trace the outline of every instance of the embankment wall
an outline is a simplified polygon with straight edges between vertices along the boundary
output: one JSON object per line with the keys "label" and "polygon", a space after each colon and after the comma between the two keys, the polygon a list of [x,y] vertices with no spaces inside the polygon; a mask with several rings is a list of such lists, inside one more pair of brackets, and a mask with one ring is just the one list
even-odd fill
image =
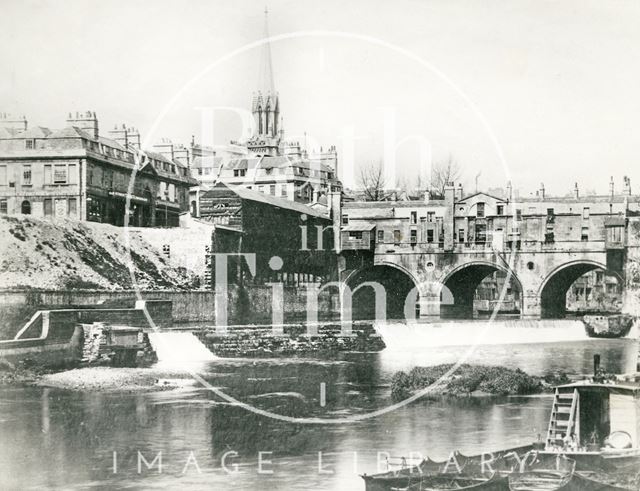
{"label": "embankment wall", "polygon": [[[17,291],[0,291],[0,339],[12,339],[37,310],[69,308],[78,308],[89,310],[111,308],[134,308],[137,299],[170,301],[172,306],[170,313],[166,310],[150,314],[155,323],[164,326],[168,318],[172,318],[174,323],[187,323],[198,322],[215,323],[215,293],[211,291],[114,291],[92,290],[41,291],[37,290]],[[272,291],[270,286],[248,286],[243,289],[230,284],[228,295],[228,321],[230,325],[270,323],[272,317]],[[307,289],[303,287],[293,287],[285,286],[283,290],[284,296],[284,322],[298,322],[307,318]],[[337,291],[324,290],[318,296],[318,320],[337,319],[339,310]],[[109,318],[103,322],[112,322]]]}

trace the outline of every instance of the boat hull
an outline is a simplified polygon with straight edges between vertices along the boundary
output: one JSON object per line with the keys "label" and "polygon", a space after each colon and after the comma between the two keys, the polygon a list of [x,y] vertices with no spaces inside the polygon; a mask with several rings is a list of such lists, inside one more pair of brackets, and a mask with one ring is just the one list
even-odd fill
{"label": "boat hull", "polygon": [[620,315],[602,316],[584,316],[583,321],[587,335],[593,338],[621,338],[628,335],[632,327],[635,320],[633,316],[626,314],[618,314]]}
{"label": "boat hull", "polygon": [[640,449],[630,449],[626,450],[595,452],[550,452],[540,451],[540,455],[563,455],[576,461],[576,471],[590,471],[597,470],[607,472],[622,473],[630,471],[637,471],[640,467]]}

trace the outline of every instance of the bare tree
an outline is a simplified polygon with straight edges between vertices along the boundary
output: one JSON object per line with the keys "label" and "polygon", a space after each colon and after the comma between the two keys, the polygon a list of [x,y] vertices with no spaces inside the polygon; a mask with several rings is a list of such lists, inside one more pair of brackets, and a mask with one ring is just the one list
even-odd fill
{"label": "bare tree", "polygon": [[450,154],[447,159],[437,162],[433,166],[431,176],[431,191],[435,196],[444,197],[444,191],[446,186],[461,178],[461,168],[455,159]]}
{"label": "bare tree", "polygon": [[388,198],[389,194],[385,189],[386,183],[383,168],[380,164],[373,164],[361,167],[359,180],[359,184],[363,193],[365,201],[380,201]]}

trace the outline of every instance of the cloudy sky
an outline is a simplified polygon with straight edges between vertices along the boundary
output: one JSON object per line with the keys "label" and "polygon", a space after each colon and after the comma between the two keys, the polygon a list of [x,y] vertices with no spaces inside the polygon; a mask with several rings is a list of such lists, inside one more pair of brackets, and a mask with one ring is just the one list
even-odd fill
{"label": "cloudy sky", "polygon": [[[287,135],[311,146],[336,144],[342,156],[352,140],[355,166],[385,161],[385,142],[406,140],[394,153],[400,179],[415,179],[422,149],[428,148],[434,162],[451,156],[461,165],[466,188],[474,187],[476,174],[481,188],[500,186],[510,179],[527,194],[543,182],[550,193],[565,194],[577,180],[582,189],[605,192],[611,174],[621,188],[622,175],[629,175],[640,191],[640,138],[637,121],[640,108],[640,5],[637,1],[532,0],[480,1],[272,0],[268,4],[274,76]],[[263,38],[264,1],[213,0],[39,1],[3,0],[0,21],[0,111],[27,115],[31,125],[62,127],[68,111],[96,110],[103,131],[120,122],[138,127],[149,142],[166,136],[183,143],[202,134],[201,107],[221,106],[248,109],[252,92],[260,87],[261,46],[252,46]],[[236,114],[218,112],[214,123],[216,144],[240,136],[241,124]],[[396,121],[392,132],[390,114]]]}

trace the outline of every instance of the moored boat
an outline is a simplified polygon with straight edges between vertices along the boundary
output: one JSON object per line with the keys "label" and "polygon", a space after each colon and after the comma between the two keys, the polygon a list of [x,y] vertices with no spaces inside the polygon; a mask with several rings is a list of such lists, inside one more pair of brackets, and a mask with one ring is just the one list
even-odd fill
{"label": "moored boat", "polygon": [[576,470],[626,471],[640,468],[640,384],[635,377],[620,379],[606,376],[600,369],[600,359],[597,354],[594,359],[594,375],[592,379],[559,386],[555,390],[545,445],[540,454],[557,455],[562,454],[576,461]]}
{"label": "moored boat", "polygon": [[[472,487],[468,489],[479,489],[490,490],[509,489],[506,481],[500,483],[496,481],[498,476],[506,475],[522,463],[522,456],[526,456],[532,449],[534,445],[527,445],[494,452],[471,456],[466,456],[458,452],[452,452],[448,459],[441,461],[437,461],[427,458],[412,466],[406,465],[406,461],[402,461],[401,467],[381,473],[372,475],[362,475],[366,491],[388,491],[400,489],[420,489],[419,485],[424,485],[423,489],[447,489],[446,487],[433,487],[437,485],[443,486],[448,482],[455,486],[449,489],[459,489],[463,483],[476,486],[482,485],[486,487]],[[507,487],[500,488],[500,484]]]}
{"label": "moored boat", "polygon": [[366,491],[386,491],[399,490],[422,491],[434,489],[470,489],[526,491],[579,491],[637,491],[637,487],[624,487],[619,484],[627,476],[634,475],[637,483],[640,477],[640,376],[608,377],[600,368],[600,359],[597,354],[594,358],[594,376],[590,379],[555,387],[546,440],[536,444],[468,457],[454,452],[447,461],[441,462],[426,459],[415,465],[374,475],[362,476],[366,484]]}
{"label": "moored boat", "polygon": [[634,317],[628,314],[617,314],[615,315],[604,315],[600,316],[590,315],[584,315],[583,321],[587,335],[594,338],[620,338],[628,335],[635,321]]}

